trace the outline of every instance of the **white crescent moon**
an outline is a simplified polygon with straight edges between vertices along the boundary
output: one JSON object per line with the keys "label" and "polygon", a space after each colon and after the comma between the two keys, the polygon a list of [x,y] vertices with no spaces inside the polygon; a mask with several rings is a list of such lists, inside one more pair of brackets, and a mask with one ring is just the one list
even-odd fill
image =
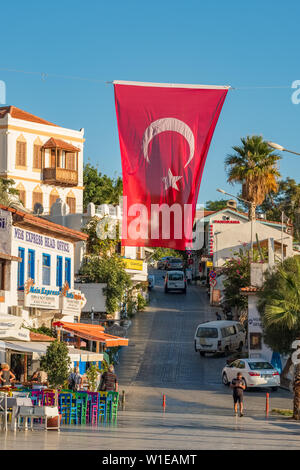
{"label": "white crescent moon", "polygon": [[189,145],[190,149],[190,153],[189,158],[184,168],[190,163],[194,156],[195,146],[195,139],[192,131],[189,126],[182,121],[178,119],[174,118],[163,118],[155,121],[150,124],[144,133],[143,137],[142,146],[144,157],[149,164],[148,147],[150,142],[154,137],[162,132],[169,131],[173,131],[178,133],[182,135],[187,141]]}

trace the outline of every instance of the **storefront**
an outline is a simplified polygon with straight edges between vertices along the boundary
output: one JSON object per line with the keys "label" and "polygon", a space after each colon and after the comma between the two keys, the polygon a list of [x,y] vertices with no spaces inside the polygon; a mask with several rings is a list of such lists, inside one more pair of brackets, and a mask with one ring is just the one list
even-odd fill
{"label": "storefront", "polygon": [[86,234],[61,226],[17,209],[1,206],[0,213],[0,232],[0,253],[3,257],[7,257],[5,265],[1,272],[2,286],[0,293],[0,314],[9,314],[23,319],[28,326],[37,327],[44,325],[50,327],[53,320],[63,319],[69,321],[80,321],[81,310],[86,301],[84,294],[74,288],[74,243],[88,239]]}

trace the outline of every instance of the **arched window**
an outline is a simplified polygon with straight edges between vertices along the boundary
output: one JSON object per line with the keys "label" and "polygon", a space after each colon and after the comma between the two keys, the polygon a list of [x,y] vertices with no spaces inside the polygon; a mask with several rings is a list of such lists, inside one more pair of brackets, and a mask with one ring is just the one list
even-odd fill
{"label": "arched window", "polygon": [[33,169],[38,169],[39,171],[42,167],[42,141],[38,138],[34,141],[33,152]]}
{"label": "arched window", "polygon": [[33,191],[32,196],[32,209],[34,209],[36,203],[41,203],[39,204],[43,205],[43,194],[41,189],[40,186],[36,186]]}
{"label": "arched window", "polygon": [[19,192],[19,196],[18,194],[19,199],[25,208],[26,206],[26,193],[24,185],[21,182],[16,188]]}
{"label": "arched window", "polygon": [[59,195],[58,191],[54,188],[51,192],[49,198],[49,210],[50,210],[52,206],[56,201],[59,197]]}
{"label": "arched window", "polygon": [[23,135],[20,135],[17,140],[16,143],[16,167],[21,167],[23,168],[27,166],[27,145],[26,140]]}
{"label": "arched window", "polygon": [[76,213],[76,199],[74,193],[71,191],[69,191],[69,193],[67,195],[66,201],[69,206],[70,212],[71,213]]}

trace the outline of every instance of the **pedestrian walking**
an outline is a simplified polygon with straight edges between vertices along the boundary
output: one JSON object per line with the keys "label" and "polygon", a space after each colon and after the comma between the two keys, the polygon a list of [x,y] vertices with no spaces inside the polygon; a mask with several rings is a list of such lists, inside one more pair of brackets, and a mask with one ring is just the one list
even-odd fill
{"label": "pedestrian walking", "polygon": [[73,372],[70,374],[69,379],[69,389],[75,392],[79,390],[81,388],[82,382],[82,377],[79,372],[79,367],[75,367]]}
{"label": "pedestrian walking", "polygon": [[216,316],[217,320],[221,320],[222,318],[219,312],[216,312]]}
{"label": "pedestrian walking", "polygon": [[237,405],[239,402],[240,417],[244,416],[243,415],[243,392],[246,388],[245,383],[242,377],[242,375],[239,371],[236,378],[232,380],[230,386],[233,390],[233,394],[234,408],[235,415],[237,415],[238,411],[237,410]]}
{"label": "pedestrian walking", "polygon": [[100,389],[102,391],[118,391],[118,384],[117,377],[114,370],[114,365],[110,364],[107,372],[104,372],[101,378]]}

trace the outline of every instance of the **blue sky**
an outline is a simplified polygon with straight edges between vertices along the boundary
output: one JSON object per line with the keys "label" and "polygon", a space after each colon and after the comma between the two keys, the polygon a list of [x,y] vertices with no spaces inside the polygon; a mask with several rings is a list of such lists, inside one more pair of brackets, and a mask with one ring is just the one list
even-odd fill
{"label": "blue sky", "polygon": [[[274,0],[244,2],[238,1],[212,1],[191,0],[113,1],[86,1],[70,0],[48,2],[32,1],[17,1],[1,5],[1,17],[0,80],[5,81],[7,89],[7,102],[63,126],[76,129],[85,128],[85,162],[89,161],[110,176],[122,174],[112,86],[104,83],[115,79],[140,81],[229,85],[238,89],[229,91],[210,148],[200,190],[199,202],[223,197],[215,191],[218,186],[237,195],[240,187],[227,184],[224,168],[224,158],[239,141],[241,136],[260,134],[293,150],[300,152],[299,126],[300,122],[300,106],[292,103],[292,81],[300,79],[299,60],[299,29],[300,3],[294,0],[285,2]],[[284,153],[280,168],[283,177],[290,176],[300,183],[300,158]],[[99,82],[52,77],[51,74],[95,79]],[[12,69],[38,73],[32,74],[7,72],[1,69]],[[41,72],[50,74],[45,80],[41,79]],[[285,88],[259,88],[276,86]]]}

